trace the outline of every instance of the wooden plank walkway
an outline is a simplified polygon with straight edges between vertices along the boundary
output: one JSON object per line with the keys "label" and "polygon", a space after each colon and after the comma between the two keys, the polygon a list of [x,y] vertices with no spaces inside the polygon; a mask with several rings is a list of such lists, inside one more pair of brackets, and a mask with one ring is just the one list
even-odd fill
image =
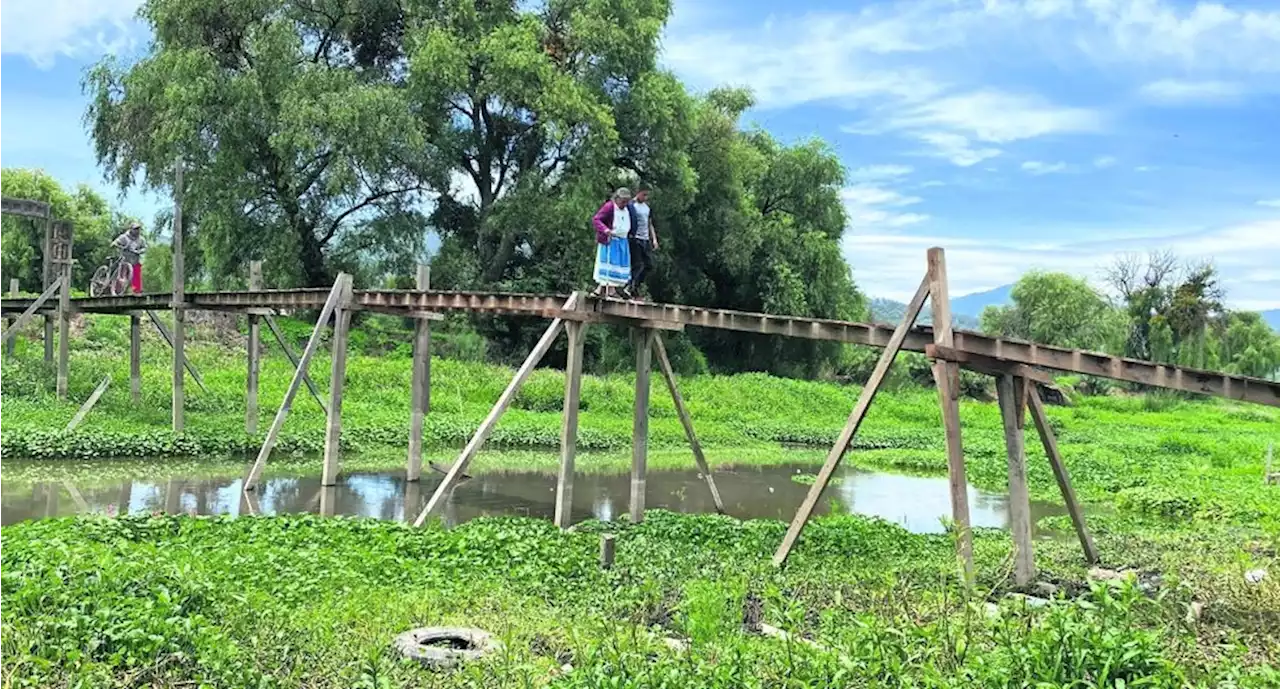
{"label": "wooden plank walkway", "polygon": [[[409,316],[417,312],[468,311],[618,324],[624,322],[651,327],[678,329],[689,326],[886,347],[895,329],[883,325],[656,303],[639,303],[589,298],[583,309],[570,313],[561,312],[566,295],[415,290],[354,290],[350,309]],[[1280,407],[1280,381],[1167,365],[1016,340],[990,337],[970,331],[954,330],[952,347],[931,353],[964,366],[967,356],[1087,375]],[[324,305],[329,288],[256,291],[188,292],[183,295],[183,308],[241,313],[256,310],[318,309]],[[172,292],[126,296],[70,299],[70,312],[127,314],[145,310],[170,310],[174,304]],[[935,342],[931,327],[914,327],[907,335],[901,348],[923,353]],[[24,311],[35,301],[29,298],[0,299],[0,313],[10,315]],[[53,313],[48,306],[38,312]]]}

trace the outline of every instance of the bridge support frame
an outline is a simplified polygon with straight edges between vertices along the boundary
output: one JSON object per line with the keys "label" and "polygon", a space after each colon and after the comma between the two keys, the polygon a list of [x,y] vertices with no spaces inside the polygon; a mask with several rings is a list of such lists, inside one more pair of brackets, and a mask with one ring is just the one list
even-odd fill
{"label": "bridge support frame", "polygon": [[[411,416],[406,469],[406,481],[419,482],[422,465],[424,420],[430,406],[430,320],[425,318],[415,318],[414,326],[413,363],[411,382]],[[430,290],[430,267],[424,263],[417,267],[416,288],[420,291]]]}
{"label": "bridge support frame", "polygon": [[[261,316],[251,312],[247,317],[247,326],[248,332],[246,348],[247,356],[246,401],[245,427],[246,435],[257,435],[259,416],[259,384],[261,361]],[[248,287],[251,292],[262,291],[262,261],[251,261],[249,265],[249,276]]]}
{"label": "bridge support frame", "polygon": [[326,487],[335,485],[340,466],[341,450],[341,418],[350,325],[352,316],[351,308],[352,282],[349,277],[342,286],[342,292],[334,313],[334,323],[331,344],[331,371],[329,392],[330,398],[326,422],[326,435],[324,447],[324,459],[321,485]]}
{"label": "bridge support frame", "polygon": [[639,523],[643,521],[645,508],[647,473],[648,418],[650,391],[650,378],[654,331],[646,328],[635,328],[634,333],[636,356],[636,371],[632,447],[632,465],[630,487],[629,513],[632,523]]}

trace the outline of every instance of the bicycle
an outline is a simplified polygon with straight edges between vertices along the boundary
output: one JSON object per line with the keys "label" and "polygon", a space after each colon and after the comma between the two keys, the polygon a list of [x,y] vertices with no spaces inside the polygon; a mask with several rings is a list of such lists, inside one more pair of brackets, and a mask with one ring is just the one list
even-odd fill
{"label": "bicycle", "polygon": [[91,297],[118,296],[128,293],[132,282],[134,265],[123,260],[123,252],[117,252],[116,256],[108,260],[107,264],[98,267],[91,278],[89,291]]}

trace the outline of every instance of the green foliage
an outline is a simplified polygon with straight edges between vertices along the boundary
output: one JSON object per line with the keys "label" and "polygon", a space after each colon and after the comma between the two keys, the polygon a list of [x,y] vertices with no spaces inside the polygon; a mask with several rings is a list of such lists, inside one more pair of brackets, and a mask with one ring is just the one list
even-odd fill
{"label": "green foliage", "polygon": [[1123,335],[1123,323],[1120,315],[1104,297],[1084,280],[1066,274],[1032,271],[1023,275],[1014,286],[1011,295],[1013,305],[999,307],[989,306],[981,316],[982,330],[989,335],[1016,338],[1045,344],[1096,351],[1113,352],[1118,351]]}

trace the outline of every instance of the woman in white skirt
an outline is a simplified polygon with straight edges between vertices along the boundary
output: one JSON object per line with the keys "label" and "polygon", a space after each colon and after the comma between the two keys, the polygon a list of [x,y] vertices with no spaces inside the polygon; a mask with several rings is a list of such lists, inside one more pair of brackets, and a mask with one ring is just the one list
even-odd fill
{"label": "woman in white skirt", "polygon": [[596,231],[597,247],[593,277],[598,286],[591,296],[611,296],[616,288],[625,287],[631,278],[631,268],[629,238],[635,226],[634,210],[630,204],[632,196],[628,189],[620,188],[615,191],[612,199],[606,202],[593,217],[593,225]]}

